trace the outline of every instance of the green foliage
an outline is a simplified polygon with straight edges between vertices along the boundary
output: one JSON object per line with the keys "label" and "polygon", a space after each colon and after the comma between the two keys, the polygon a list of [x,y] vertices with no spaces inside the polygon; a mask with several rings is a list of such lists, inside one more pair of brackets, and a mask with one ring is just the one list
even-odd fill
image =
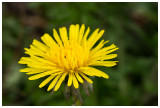
{"label": "green foliage", "polygon": [[47,87],[48,85],[41,89],[37,87],[44,79],[40,79],[35,81],[30,81],[26,78],[29,76],[19,72],[18,70],[25,67],[17,63],[21,56],[26,56],[23,49],[31,44],[33,39],[39,39],[45,33],[52,35],[52,29],[55,28],[58,30],[58,28],[64,26],[69,27],[70,24],[84,24],[92,29],[90,30],[92,31],[97,28],[104,29],[105,33],[101,40],[103,39],[111,41],[105,46],[115,43],[120,49],[114,53],[118,53],[118,60],[119,62],[117,66],[111,68],[101,67],[96,67],[107,73],[111,77],[107,80],[102,78],[94,78],[93,91],[89,96],[86,95],[83,88],[80,90],[85,106],[100,105],[124,105],[158,105],[158,3],[120,3],[55,3],[2,3],[3,7],[2,9],[3,14],[2,29],[2,40],[3,50],[2,54],[3,70],[3,89],[2,105],[35,105],[42,106],[46,105],[50,106],[55,105],[73,105],[73,100],[71,96],[67,103],[64,97],[64,85],[58,91],[53,93],[47,92]]}

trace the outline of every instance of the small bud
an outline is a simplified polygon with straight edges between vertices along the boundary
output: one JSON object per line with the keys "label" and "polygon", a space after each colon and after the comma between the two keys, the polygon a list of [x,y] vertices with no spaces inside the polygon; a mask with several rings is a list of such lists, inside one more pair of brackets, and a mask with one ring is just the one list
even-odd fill
{"label": "small bud", "polygon": [[64,90],[64,95],[67,102],[69,101],[69,99],[71,92],[71,87],[67,86],[67,85],[66,83]]}
{"label": "small bud", "polygon": [[93,94],[93,84],[92,84],[88,82],[85,83],[87,83],[89,88],[90,88],[90,89]]}
{"label": "small bud", "polygon": [[88,85],[86,81],[85,80],[83,84],[82,84],[86,94],[89,96],[90,94],[89,95]]}
{"label": "small bud", "polygon": [[83,100],[81,96],[79,88],[77,89],[75,89],[72,85],[72,93],[74,96],[75,101],[75,105],[82,105],[83,104]]}

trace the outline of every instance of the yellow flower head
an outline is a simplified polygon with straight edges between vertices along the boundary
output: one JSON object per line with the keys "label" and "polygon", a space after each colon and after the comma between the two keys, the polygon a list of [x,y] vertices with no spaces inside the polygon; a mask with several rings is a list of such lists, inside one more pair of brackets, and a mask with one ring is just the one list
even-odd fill
{"label": "yellow flower head", "polygon": [[47,77],[39,86],[40,88],[44,86],[51,81],[51,82],[47,90],[50,91],[53,87],[55,92],[56,91],[58,90],[61,84],[65,79],[65,78],[69,78],[66,80],[68,80],[67,85],[70,86],[73,84],[75,88],[79,88],[79,82],[83,84],[84,80],[88,81],[89,83],[93,83],[91,79],[87,76],[94,76],[103,77],[107,79],[110,77],[105,73],[97,69],[92,67],[93,66],[103,66],[110,67],[115,66],[117,61],[107,61],[110,59],[117,57],[117,54],[109,54],[118,49],[114,44],[111,45],[103,48],[104,44],[108,42],[107,40],[105,43],[103,39],[97,46],[93,47],[97,41],[101,38],[104,32],[104,30],[99,31],[99,29],[96,29],[89,37],[88,35],[90,31],[89,27],[88,26],[86,33],[84,23],[80,28],[78,24],[74,25],[70,25],[69,32],[67,35],[67,31],[66,27],[59,28],[59,32],[60,34],[57,33],[55,29],[53,29],[53,33],[54,39],[48,34],[44,34],[40,39],[44,42],[43,43],[38,41],[34,39],[32,44],[29,49],[25,47],[25,53],[30,55],[30,57],[22,57],[19,62],[21,64],[27,64],[28,68],[22,69],[21,68],[20,72],[26,72],[26,74],[31,75],[33,75],[28,78],[30,80],[34,80],[47,76]]}

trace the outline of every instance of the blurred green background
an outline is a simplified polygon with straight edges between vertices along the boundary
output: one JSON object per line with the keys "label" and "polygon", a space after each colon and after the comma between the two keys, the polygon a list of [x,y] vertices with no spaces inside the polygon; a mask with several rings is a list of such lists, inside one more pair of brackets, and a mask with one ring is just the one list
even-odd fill
{"label": "blurred green background", "polygon": [[158,105],[158,3],[144,3],[146,2],[140,3],[110,3],[51,3],[9,3],[3,2],[2,5],[2,32],[2,43],[3,49],[2,56],[3,70],[2,77],[2,105],[36,105],[40,106],[59,105],[72,105],[74,99],[70,98],[69,102],[66,102],[63,92],[63,86],[56,92],[52,94],[46,90],[48,85],[43,88],[37,88],[43,79],[33,81],[29,81],[27,75],[19,72],[19,69],[26,67],[17,63],[21,56],[25,56],[24,51],[24,47],[30,48],[29,47],[33,39],[39,39],[45,33],[52,35],[52,29],[56,27],[57,31],[59,27],[65,26],[68,28],[70,24],[84,24],[91,28],[91,32],[97,28],[105,29],[105,33],[101,39],[110,40],[110,42],[105,46],[115,43],[120,49],[114,53],[118,53],[118,60],[119,62],[117,66],[111,68],[101,67],[97,67],[108,74],[111,78],[107,79],[99,78],[94,78],[93,91],[88,97],[81,87],[81,94],[85,105],[89,106],[96,105],[94,106],[101,105],[108,106],[115,105],[122,106],[135,105]]}

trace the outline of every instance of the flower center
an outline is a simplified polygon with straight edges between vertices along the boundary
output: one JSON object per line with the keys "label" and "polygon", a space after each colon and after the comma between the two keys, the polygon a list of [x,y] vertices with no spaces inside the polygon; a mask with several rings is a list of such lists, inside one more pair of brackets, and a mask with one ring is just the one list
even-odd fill
{"label": "flower center", "polygon": [[70,48],[68,49],[66,49],[64,56],[65,61],[67,62],[66,65],[68,64],[68,69],[72,71],[71,72],[76,68],[77,68],[78,64],[77,63],[78,59],[77,61],[77,53],[74,49]]}
{"label": "flower center", "polygon": [[83,47],[84,46],[82,46],[78,44],[73,44],[75,45],[68,44],[68,46],[66,46],[63,48],[59,47],[54,53],[56,53],[56,55],[57,55],[55,59],[57,59],[57,65],[61,68],[70,73],[75,73],[73,72],[77,71],[81,66],[82,68],[87,60],[88,54]]}

